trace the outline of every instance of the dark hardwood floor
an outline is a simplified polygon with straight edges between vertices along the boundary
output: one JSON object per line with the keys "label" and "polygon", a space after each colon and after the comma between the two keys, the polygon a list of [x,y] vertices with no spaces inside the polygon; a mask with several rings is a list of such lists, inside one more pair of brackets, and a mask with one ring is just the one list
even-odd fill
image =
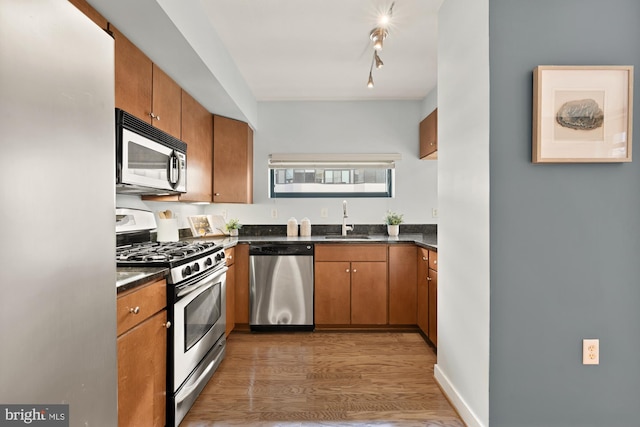
{"label": "dark hardwood floor", "polygon": [[460,427],[464,425],[438,387],[433,377],[433,366],[436,360],[435,354],[418,333],[396,332],[234,333],[229,336],[225,359],[182,423],[180,427],[239,426],[405,426]]}

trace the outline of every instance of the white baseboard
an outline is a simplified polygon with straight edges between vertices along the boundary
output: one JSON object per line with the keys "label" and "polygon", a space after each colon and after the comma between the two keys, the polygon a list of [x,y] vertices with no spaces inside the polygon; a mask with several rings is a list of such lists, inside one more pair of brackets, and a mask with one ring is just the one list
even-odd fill
{"label": "white baseboard", "polygon": [[452,384],[446,375],[442,372],[437,364],[434,367],[434,376],[437,382],[442,389],[448,399],[454,407],[464,422],[469,427],[486,427],[466,403]]}

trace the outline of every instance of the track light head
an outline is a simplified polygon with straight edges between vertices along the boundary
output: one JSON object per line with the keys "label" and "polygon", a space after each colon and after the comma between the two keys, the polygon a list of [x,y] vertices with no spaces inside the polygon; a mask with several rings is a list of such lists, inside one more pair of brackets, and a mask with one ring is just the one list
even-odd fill
{"label": "track light head", "polygon": [[382,68],[384,64],[383,62],[376,51],[374,51],[374,55],[375,65],[377,69],[378,69]]}
{"label": "track light head", "polygon": [[373,42],[373,46],[375,50],[382,50],[383,46],[383,42],[387,35],[388,35],[388,31],[387,30],[383,28],[378,27],[373,29],[370,33],[370,38]]}

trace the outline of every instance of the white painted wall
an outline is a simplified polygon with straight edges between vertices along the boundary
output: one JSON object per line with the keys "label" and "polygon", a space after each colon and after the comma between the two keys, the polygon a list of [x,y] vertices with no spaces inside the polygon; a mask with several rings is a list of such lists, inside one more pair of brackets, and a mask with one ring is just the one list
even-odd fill
{"label": "white painted wall", "polygon": [[432,112],[437,108],[437,85],[423,100],[421,104],[421,120],[428,116]]}
{"label": "white painted wall", "polygon": [[[339,224],[342,220],[342,199],[269,199],[267,160],[270,153],[284,152],[299,153],[374,153],[397,152],[403,156],[396,166],[396,197],[391,199],[348,199],[349,221],[355,224],[381,224],[385,210],[393,210],[404,214],[406,223],[435,224],[437,220],[431,217],[431,209],[437,207],[437,161],[419,160],[419,125],[421,110],[421,101],[364,101],[356,102],[258,102],[259,125],[254,134],[254,201],[253,205],[227,204],[213,204],[204,208],[204,212],[218,214],[226,209],[228,216],[239,218],[243,224],[286,224],[287,218],[294,216],[298,221],[307,216],[313,224]],[[321,218],[321,208],[328,208],[328,218]],[[278,211],[278,219],[271,218],[272,208]]]}
{"label": "white painted wall", "polygon": [[438,241],[439,247],[438,332],[438,360],[435,369],[436,378],[450,397],[467,424],[473,426],[489,426],[489,295],[490,291],[489,256],[489,53],[488,22],[489,0],[445,0],[439,13],[438,73],[438,128],[439,132],[438,175],[439,213]]}

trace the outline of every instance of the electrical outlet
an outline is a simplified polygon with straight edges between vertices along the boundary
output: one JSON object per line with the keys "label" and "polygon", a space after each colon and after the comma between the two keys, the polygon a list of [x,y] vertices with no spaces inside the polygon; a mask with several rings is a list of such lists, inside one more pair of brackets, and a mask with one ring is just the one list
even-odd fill
{"label": "electrical outlet", "polygon": [[273,208],[271,211],[271,218],[275,219],[278,218],[278,212],[276,208]]}
{"label": "electrical outlet", "polygon": [[599,339],[583,339],[583,365],[599,365]]}
{"label": "electrical outlet", "polygon": [[432,218],[438,218],[438,210],[437,208],[433,208],[432,211]]}
{"label": "electrical outlet", "polygon": [[321,211],[321,217],[324,218],[328,218],[328,208],[322,208]]}

